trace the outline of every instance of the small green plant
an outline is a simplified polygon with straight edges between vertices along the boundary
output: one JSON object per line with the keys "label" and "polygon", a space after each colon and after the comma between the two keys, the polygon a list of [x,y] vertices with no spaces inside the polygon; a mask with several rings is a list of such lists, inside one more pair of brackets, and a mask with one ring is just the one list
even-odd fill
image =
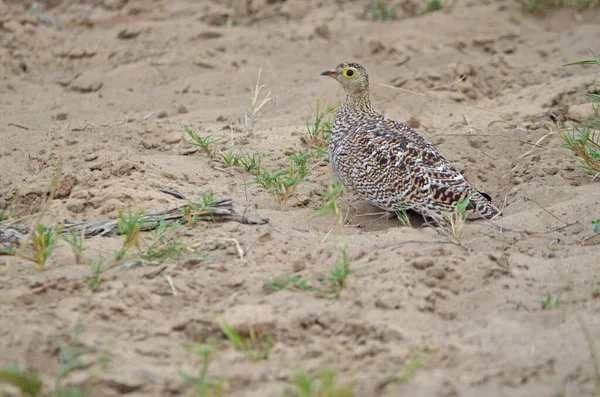
{"label": "small green plant", "polygon": [[198,147],[210,158],[216,158],[217,154],[216,150],[216,146],[226,138],[222,137],[215,138],[213,135],[203,136],[198,135],[193,129],[187,126],[183,126],[184,131],[186,132],[190,139],[185,141],[189,144]]}
{"label": "small green plant", "polygon": [[198,376],[194,377],[181,370],[180,369],[179,373],[184,382],[193,386],[194,390],[199,397],[219,397],[223,395],[225,383],[222,379],[217,380],[209,379],[208,374],[208,369],[213,356],[215,352],[214,348],[208,345],[196,343],[186,343],[184,346],[186,350],[198,356],[201,360],[201,364],[198,372]]}
{"label": "small green plant", "polygon": [[395,212],[395,213],[398,219],[404,227],[405,226],[411,226],[410,217],[408,214],[407,209],[400,203],[398,203],[399,210],[398,208]]}
{"label": "small green plant", "polygon": [[595,233],[600,233],[600,219],[597,219],[591,222],[593,231]]}
{"label": "small green plant", "polygon": [[406,365],[404,370],[402,374],[393,381],[400,385],[406,384],[413,379],[419,369],[422,365],[426,357],[424,353],[420,352],[416,352],[410,359]]}
{"label": "small green plant", "polygon": [[553,294],[548,292],[545,297],[541,300],[541,306],[543,310],[548,310],[553,308],[555,309],[559,307],[560,305],[560,300],[562,293],[562,291],[557,294]]}
{"label": "small green plant", "polygon": [[283,279],[272,279],[267,282],[267,287],[275,291],[281,291],[291,286],[299,289],[304,292],[316,292],[306,279],[302,279],[297,275],[293,275]]}
{"label": "small green plant", "polygon": [[230,166],[239,166],[239,161],[240,155],[236,148],[230,148],[227,152],[223,153],[219,153],[219,155],[226,164]]}
{"label": "small green plant", "polygon": [[4,366],[0,372],[0,381],[11,385],[19,389],[23,396],[35,397],[39,396],[42,390],[42,383],[39,378],[37,371],[27,371],[22,369],[16,365],[10,364]]}
{"label": "small green plant", "polygon": [[396,11],[400,5],[398,1],[394,4],[392,6],[388,0],[374,0],[372,3],[370,8],[371,14],[374,20],[383,21],[390,20],[395,18]]}
{"label": "small green plant", "polygon": [[77,264],[83,264],[83,252],[86,248],[83,246],[84,242],[84,238],[85,230],[82,228],[79,232],[74,228],[70,228],[67,234],[61,234],[61,238],[71,246]]}
{"label": "small green plant", "polygon": [[139,237],[142,226],[144,222],[143,217],[143,212],[139,211],[134,214],[131,213],[131,209],[130,208],[126,216],[120,209],[118,212],[118,216],[117,220],[119,233],[120,234],[125,236],[121,249],[116,254],[116,260],[122,260],[125,256],[131,247],[135,247],[139,254],[140,250],[140,242]]}
{"label": "small green plant", "polygon": [[521,5],[523,10],[529,12],[538,12],[542,11],[547,8],[569,7],[581,10],[583,9],[596,7],[600,5],[600,0],[518,0]]}
{"label": "small green plant", "polygon": [[106,262],[105,258],[100,258],[94,261],[90,261],[89,265],[91,271],[91,275],[85,277],[84,281],[88,288],[93,292],[97,292],[103,280],[101,276],[104,270],[104,266]]}
{"label": "small green plant", "polygon": [[304,371],[296,372],[292,377],[292,385],[284,390],[283,397],[354,397],[354,387],[351,385],[338,386],[337,381],[338,375],[336,371],[329,369],[313,374]]}
{"label": "small green plant", "polygon": [[294,196],[295,190],[297,185],[304,182],[308,172],[306,167],[306,163],[297,163],[297,159],[291,159],[290,162],[289,169],[284,171],[278,171],[274,173],[264,170],[255,175],[254,179],[249,184],[257,184],[261,186],[275,198],[281,205],[281,210],[283,211],[290,197]]}
{"label": "small green plant", "polygon": [[14,215],[14,211],[13,204],[11,201],[8,206],[8,207],[5,208],[0,210],[0,222],[2,222],[6,220]]}
{"label": "small green plant", "polygon": [[266,157],[266,155],[257,153],[249,154],[248,152],[242,151],[238,159],[238,164],[246,170],[244,171],[250,172],[256,174],[260,173],[261,168],[261,164],[262,158]]}
{"label": "small green plant", "polygon": [[207,209],[214,204],[214,193],[211,191],[207,192],[200,192],[199,195],[202,202],[197,202],[189,200],[186,205],[181,207],[181,210],[188,226],[193,227],[197,226],[197,221],[199,216],[208,215],[212,218],[213,222],[215,221],[213,214]]}
{"label": "small green plant", "polygon": [[162,262],[168,259],[179,257],[190,251],[190,247],[180,241],[178,234],[178,230],[181,225],[177,223],[170,225],[163,218],[159,220],[157,225],[150,235],[142,240],[143,249],[139,255],[139,258],[144,261],[158,262]]}
{"label": "small green plant", "polygon": [[[312,151],[316,149],[317,156],[323,154],[327,155],[327,150],[332,132],[332,125],[336,107],[327,105],[326,104],[323,110],[319,101],[318,100],[314,114],[314,120],[310,123],[306,121],[308,137],[307,142]],[[323,151],[319,151],[319,149],[324,149]]]}
{"label": "small green plant", "polygon": [[223,153],[219,153],[220,156],[225,163],[230,166],[236,166],[241,167],[245,170],[254,174],[260,172],[261,159],[265,157],[265,155],[255,153],[251,154],[245,151],[239,150],[235,148],[230,148],[227,152]]}
{"label": "small green plant", "polygon": [[[563,142],[563,147],[569,149],[574,157],[580,162],[582,168],[590,174],[596,176],[600,171],[600,130],[590,122],[580,125],[572,123],[570,129],[566,129],[562,131],[561,136]],[[600,122],[600,112],[597,107],[596,113],[598,119]]]}
{"label": "small green plant", "polygon": [[[569,149],[574,157],[580,161],[582,168],[595,177],[600,173],[600,94],[596,93],[587,93],[588,98],[594,103],[592,104],[595,114],[595,119],[587,121],[581,124],[571,123],[571,128],[562,129],[561,136],[563,143],[563,147]],[[563,66],[595,64],[600,66],[600,55],[596,56],[592,51],[593,59],[584,60],[567,64]]]}
{"label": "small green plant", "polygon": [[24,259],[30,260],[36,264],[39,270],[43,270],[45,267],[48,259],[52,253],[57,243],[57,237],[62,232],[63,224],[47,227],[40,223],[39,222],[31,233],[31,240],[29,245],[25,249],[21,251],[19,255]]}
{"label": "small green plant", "polygon": [[262,69],[260,67],[259,69],[256,85],[251,89],[252,94],[251,109],[245,112],[244,117],[244,124],[245,130],[250,132],[251,136],[254,136],[255,132],[255,126],[256,122],[262,115],[262,110],[265,105],[271,101],[271,92],[269,92],[260,99],[260,92],[266,86],[260,84],[261,73]]}
{"label": "small green plant", "polygon": [[343,288],[346,286],[346,280],[349,275],[354,274],[357,270],[351,269],[350,264],[347,240],[345,231],[344,214],[339,207],[337,202],[337,198],[344,190],[342,186],[335,178],[331,178],[328,183],[328,190],[322,195],[328,202],[317,212],[321,216],[333,216],[336,221],[338,226],[339,242],[340,244],[338,248],[341,254],[341,260],[336,261],[331,273],[326,279],[330,282],[330,287],[334,296],[338,296]]}
{"label": "small green plant", "polygon": [[442,0],[427,0],[424,12],[431,12],[438,11],[443,9],[443,4]]}
{"label": "small green plant", "polygon": [[230,28],[237,25],[238,23],[236,16],[236,0],[232,0],[232,4],[226,20],[223,25],[226,28]]}
{"label": "small green plant", "polygon": [[243,352],[251,358],[255,360],[266,360],[269,356],[272,345],[272,336],[271,332],[266,332],[263,336],[259,338],[253,328],[249,328],[249,338],[244,338],[224,320],[220,319],[218,323],[222,331],[228,339],[231,345],[237,350]]}
{"label": "small green plant", "polygon": [[445,213],[442,215],[441,222],[438,218],[434,218],[440,227],[444,229],[447,233],[456,243],[461,244],[464,231],[464,227],[469,216],[470,210],[467,210],[470,202],[471,194],[468,195],[468,196],[458,202],[453,213]]}
{"label": "small green plant", "polygon": [[599,298],[600,296],[600,287],[594,282],[592,282],[590,286],[592,295],[592,297],[597,298]]}

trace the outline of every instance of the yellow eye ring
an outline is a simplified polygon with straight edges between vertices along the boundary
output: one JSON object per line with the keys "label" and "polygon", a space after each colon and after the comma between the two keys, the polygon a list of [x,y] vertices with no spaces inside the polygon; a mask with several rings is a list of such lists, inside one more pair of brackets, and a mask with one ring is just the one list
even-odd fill
{"label": "yellow eye ring", "polygon": [[352,69],[345,69],[342,73],[343,76],[349,79],[353,78],[356,76],[356,72]]}

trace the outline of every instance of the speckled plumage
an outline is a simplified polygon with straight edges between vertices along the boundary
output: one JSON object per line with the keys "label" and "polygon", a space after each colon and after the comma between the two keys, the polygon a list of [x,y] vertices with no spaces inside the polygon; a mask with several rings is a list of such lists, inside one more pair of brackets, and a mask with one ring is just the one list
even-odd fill
{"label": "speckled plumage", "polygon": [[499,210],[491,204],[489,196],[473,187],[435,148],[432,144],[411,128],[399,122],[387,118],[376,112],[370,105],[368,78],[366,71],[361,65],[354,63],[342,63],[335,68],[321,73],[332,77],[342,84],[346,92],[346,98],[338,110],[332,128],[332,135],[329,147],[329,158],[335,175],[346,187],[355,189],[360,196],[372,204],[387,211],[409,209],[428,216],[439,217],[445,212],[453,212],[458,202],[470,195],[469,207],[482,217],[489,219],[498,214]]}

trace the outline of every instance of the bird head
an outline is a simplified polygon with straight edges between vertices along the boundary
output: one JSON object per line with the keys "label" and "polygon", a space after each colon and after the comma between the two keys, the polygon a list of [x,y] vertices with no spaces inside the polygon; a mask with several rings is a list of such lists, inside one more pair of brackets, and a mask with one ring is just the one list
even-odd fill
{"label": "bird head", "polygon": [[356,63],[342,63],[331,70],[327,70],[321,73],[321,75],[332,77],[339,82],[347,93],[352,95],[359,94],[368,93],[369,86],[367,73],[364,67]]}

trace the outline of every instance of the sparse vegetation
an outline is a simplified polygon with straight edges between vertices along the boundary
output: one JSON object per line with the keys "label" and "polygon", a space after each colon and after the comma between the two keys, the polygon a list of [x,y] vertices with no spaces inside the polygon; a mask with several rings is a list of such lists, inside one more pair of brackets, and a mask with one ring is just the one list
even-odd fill
{"label": "sparse vegetation", "polygon": [[56,245],[58,237],[62,231],[63,225],[61,224],[50,227],[46,227],[42,224],[38,223],[30,234],[30,239],[29,244],[25,245],[19,252],[19,256],[24,259],[35,262],[39,270],[43,270]]}
{"label": "sparse vegetation", "polygon": [[353,397],[355,394],[353,385],[345,385],[339,386],[337,381],[338,375],[336,371],[329,369],[313,374],[303,371],[293,374],[292,379],[292,385],[285,389],[283,393],[283,397]]}
{"label": "sparse vegetation", "polygon": [[470,200],[471,195],[470,194],[464,199],[459,201],[456,206],[454,212],[448,213],[444,213],[441,218],[433,216],[434,223],[437,223],[441,231],[449,238],[457,244],[461,244],[465,226],[471,210],[467,210]]}
{"label": "sparse vegetation", "polygon": [[118,212],[118,225],[119,233],[124,236],[122,247],[116,254],[116,260],[122,260],[130,249],[130,248],[135,247],[139,253],[141,252],[140,247],[140,242],[139,238],[140,232],[143,222],[142,215],[143,217],[143,212],[138,211],[134,214],[131,213],[131,209],[129,209],[127,216],[120,209]]}
{"label": "sparse vegetation", "polygon": [[74,228],[70,228],[67,234],[61,234],[61,238],[71,246],[77,264],[83,264],[83,252],[86,248],[84,246],[84,228],[78,231]]}
{"label": "sparse vegetation", "polygon": [[304,292],[316,292],[316,289],[309,284],[308,280],[300,278],[298,275],[293,275],[286,278],[280,279],[275,279],[269,280],[267,284],[268,288],[274,291],[280,291],[285,289],[291,286],[299,289]]}
{"label": "sparse vegetation", "polygon": [[400,209],[396,210],[395,213],[398,219],[404,227],[405,226],[411,226],[410,217],[405,207],[400,205]]}
{"label": "sparse vegetation", "polygon": [[255,360],[266,360],[269,356],[272,345],[272,336],[271,332],[267,332],[263,335],[257,335],[254,329],[250,328],[248,331],[250,336],[246,338],[243,337],[227,323],[224,319],[220,319],[218,323],[222,331],[229,341],[231,345],[237,350],[245,353],[249,357]]}
{"label": "sparse vegetation", "polygon": [[225,381],[222,379],[210,379],[208,375],[208,371],[215,349],[209,345],[194,343],[188,343],[183,346],[190,352],[198,356],[201,360],[201,364],[198,372],[198,376],[194,377],[181,370],[180,369],[179,373],[184,382],[191,385],[197,396],[202,397],[218,397],[223,396],[225,385]]}
{"label": "sparse vegetation", "polygon": [[400,385],[406,384],[413,379],[419,369],[422,365],[426,357],[424,353],[420,352],[416,352],[410,359],[406,365],[404,370],[401,375],[394,379],[394,382]]}
{"label": "sparse vegetation", "polygon": [[100,258],[94,261],[90,261],[89,266],[90,266],[91,274],[83,279],[85,283],[91,292],[97,292],[103,280],[101,276],[104,270],[104,266],[106,262],[105,258]]}
{"label": "sparse vegetation", "polygon": [[337,202],[337,198],[344,190],[340,183],[336,179],[331,178],[328,183],[328,190],[322,196],[327,199],[326,205],[319,210],[319,215],[324,216],[333,216],[337,223],[338,227],[339,241],[340,243],[339,250],[341,254],[341,260],[336,261],[330,276],[326,278],[329,281],[332,292],[334,296],[338,296],[341,291],[346,285],[346,278],[357,271],[351,268],[349,257],[347,240],[345,230],[345,220],[344,214],[339,207]]}
{"label": "sparse vegetation", "polygon": [[2,222],[8,219],[14,215],[14,211],[13,204],[11,201],[7,207],[0,210],[0,222]]}
{"label": "sparse vegetation", "polygon": [[219,155],[226,164],[230,166],[235,166],[242,167],[244,170],[253,174],[257,174],[260,173],[261,167],[261,160],[267,155],[255,153],[251,154],[245,151],[235,148],[230,148],[227,152],[223,153],[219,153]]}
{"label": "sparse vegetation", "polygon": [[257,120],[262,116],[263,112],[263,107],[271,101],[271,92],[269,92],[261,98],[260,92],[266,86],[260,84],[261,73],[262,69],[260,67],[259,70],[257,80],[255,86],[251,88],[252,98],[251,105],[251,109],[245,112],[244,117],[244,125],[245,131],[249,131],[251,136],[255,136],[255,125]]}
{"label": "sparse vegetation", "polygon": [[254,177],[250,184],[256,184],[261,186],[274,197],[281,206],[281,210],[283,211],[290,197],[294,196],[295,190],[297,185],[305,181],[305,177],[309,174],[305,164],[298,164],[294,159],[290,159],[289,167],[288,170],[278,171],[272,173],[264,169]]}
{"label": "sparse vegetation", "polygon": [[168,225],[163,216],[151,233],[142,239],[142,246],[141,253],[138,255],[141,260],[153,262],[162,262],[168,259],[176,258],[188,253],[192,253],[197,254],[196,250],[190,248],[190,246],[180,241],[178,230],[181,226],[178,222]]}
{"label": "sparse vegetation", "polygon": [[388,0],[374,0],[371,5],[370,10],[373,19],[378,21],[382,21],[391,20],[395,18],[396,11],[401,3],[397,2],[392,3]]}
{"label": "sparse vegetation", "polygon": [[541,303],[541,308],[544,310],[555,309],[559,307],[560,305],[560,300],[562,293],[562,291],[557,294],[553,294],[549,292],[546,294],[544,298],[542,298]]}
{"label": "sparse vegetation", "polygon": [[[54,386],[52,390],[47,390],[39,378],[37,370],[25,370],[14,364],[9,364],[0,370],[0,382],[5,382],[17,388],[23,396],[36,397],[85,397],[86,395],[77,387],[66,383],[67,376],[75,371],[87,368],[96,363],[100,363],[100,359],[96,361],[83,361],[83,356],[90,353],[97,352],[96,347],[88,347],[84,346],[79,342],[79,338],[82,328],[79,323],[75,329],[70,343],[60,342],[59,355],[59,370],[54,382]],[[106,354],[101,358],[106,361]]]}
{"label": "sparse vegetation", "polygon": [[213,135],[201,136],[196,133],[192,128],[187,126],[182,126],[187,135],[189,136],[190,140],[185,140],[188,144],[199,147],[209,158],[216,158],[217,156],[216,146],[226,138],[222,137],[214,137]]}
{"label": "sparse vegetation", "polygon": [[529,12],[539,12],[549,8],[553,8],[566,7],[581,10],[595,7],[600,6],[600,1],[596,0],[517,0],[521,5],[523,10]]}
{"label": "sparse vegetation", "polygon": [[[584,169],[595,178],[600,174],[600,94],[596,93],[588,93],[587,96],[592,102],[596,118],[580,124],[572,123],[570,128],[566,128],[561,131],[561,137],[564,142],[563,146],[571,151],[572,155],[578,159]],[[593,52],[594,59],[585,60],[567,64],[566,66],[594,64],[600,66],[600,55],[596,56]]]}
{"label": "sparse vegetation", "polygon": [[324,110],[318,100],[314,113],[314,121],[310,122],[306,121],[307,129],[307,136],[306,143],[309,147],[314,158],[315,157],[322,157],[323,155],[327,156],[327,150],[332,133],[332,125],[336,107],[325,104]]}
{"label": "sparse vegetation", "polygon": [[424,12],[432,12],[442,10],[444,6],[442,0],[427,0]]}
{"label": "sparse vegetation", "polygon": [[593,231],[595,233],[600,233],[600,219],[596,219],[591,222]]}

